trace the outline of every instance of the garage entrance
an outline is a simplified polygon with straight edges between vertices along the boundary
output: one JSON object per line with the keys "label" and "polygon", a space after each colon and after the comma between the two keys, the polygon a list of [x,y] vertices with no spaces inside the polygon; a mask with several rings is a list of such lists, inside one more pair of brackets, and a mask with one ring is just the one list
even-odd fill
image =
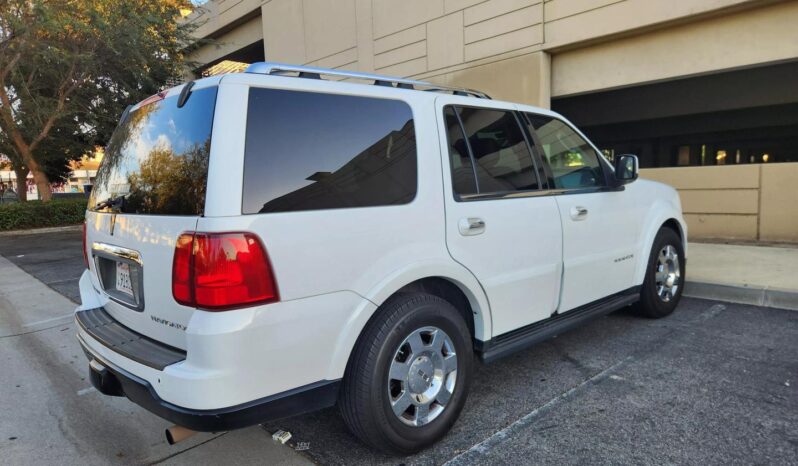
{"label": "garage entrance", "polygon": [[567,117],[588,135],[611,160],[615,154],[629,153],[638,154],[642,168],[685,166],[704,166],[761,163],[798,162],[798,93],[795,86],[798,81],[798,61],[637,86],[614,90],[552,99],[552,108]]}

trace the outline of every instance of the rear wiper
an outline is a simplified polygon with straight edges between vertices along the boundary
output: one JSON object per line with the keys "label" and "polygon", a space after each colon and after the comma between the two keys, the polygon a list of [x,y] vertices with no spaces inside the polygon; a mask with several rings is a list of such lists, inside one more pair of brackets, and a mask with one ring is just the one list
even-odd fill
{"label": "rear wiper", "polygon": [[121,207],[125,199],[128,194],[123,194],[125,195],[112,196],[103,201],[96,204],[94,208],[96,210],[102,209],[110,207],[112,210],[116,210],[117,208]]}

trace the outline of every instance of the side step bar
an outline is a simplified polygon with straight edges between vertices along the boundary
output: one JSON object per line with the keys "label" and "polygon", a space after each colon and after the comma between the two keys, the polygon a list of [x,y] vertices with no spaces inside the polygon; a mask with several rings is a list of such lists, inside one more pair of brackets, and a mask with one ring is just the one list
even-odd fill
{"label": "side step bar", "polygon": [[640,287],[636,286],[595,302],[590,303],[562,314],[556,314],[549,318],[498,336],[484,342],[478,342],[477,350],[483,363],[489,363],[534,345],[580,325],[590,320],[604,315],[634,303],[639,300]]}

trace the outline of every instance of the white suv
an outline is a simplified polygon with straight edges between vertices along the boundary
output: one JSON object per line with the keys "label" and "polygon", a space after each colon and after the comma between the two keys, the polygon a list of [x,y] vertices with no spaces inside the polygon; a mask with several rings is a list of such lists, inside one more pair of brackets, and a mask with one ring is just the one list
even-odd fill
{"label": "white suv", "polygon": [[101,393],[125,397],[183,428],[173,432],[230,430],[337,404],[351,431],[368,445],[393,453],[412,453],[443,437],[456,420],[468,395],[474,356],[486,363],[524,348],[589,319],[632,304],[645,316],[661,317],[673,312],[681,295],[685,270],[686,230],[677,193],[671,187],[637,178],[637,158],[619,155],[613,168],[587,139],[564,118],[546,109],[493,100],[476,91],[375,75],[258,62],[242,73],[200,79],[149,98],[126,111],[106,150],[86,215],[84,251],[88,268],[80,279],[79,339],[89,359],[92,382]]}

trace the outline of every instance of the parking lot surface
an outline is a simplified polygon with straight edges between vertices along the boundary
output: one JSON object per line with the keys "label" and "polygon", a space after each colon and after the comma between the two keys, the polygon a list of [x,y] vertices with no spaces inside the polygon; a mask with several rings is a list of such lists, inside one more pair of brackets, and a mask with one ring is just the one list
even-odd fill
{"label": "parking lot surface", "polygon": [[44,234],[40,233],[8,236],[0,236],[0,255],[6,258],[22,269],[53,289],[75,302],[79,302],[78,281],[85,268],[81,251],[82,237],[79,227]]}
{"label": "parking lot surface", "polygon": [[[291,464],[447,464],[706,463],[796,463],[798,447],[798,312],[685,298],[672,317],[647,321],[622,310],[490,365],[479,365],[464,414],[444,440],[418,455],[402,458],[383,456],[362,446],[348,433],[335,408],[222,435],[203,434],[170,448],[160,434],[168,424],[123,399],[110,399],[86,388],[85,360],[74,338],[75,329],[69,318],[57,320],[72,309],[53,310],[54,322],[37,316],[33,326],[24,327],[25,316],[3,314],[20,312],[20,302],[11,298],[11,287],[25,286],[23,282],[0,282],[0,286],[0,360],[5,370],[0,389],[0,458],[11,458],[13,463],[188,463],[205,462]],[[0,238],[0,254],[66,297],[76,297],[76,283],[67,280],[81,271],[80,231]],[[269,434],[279,428],[294,434],[287,447],[273,443]]]}

